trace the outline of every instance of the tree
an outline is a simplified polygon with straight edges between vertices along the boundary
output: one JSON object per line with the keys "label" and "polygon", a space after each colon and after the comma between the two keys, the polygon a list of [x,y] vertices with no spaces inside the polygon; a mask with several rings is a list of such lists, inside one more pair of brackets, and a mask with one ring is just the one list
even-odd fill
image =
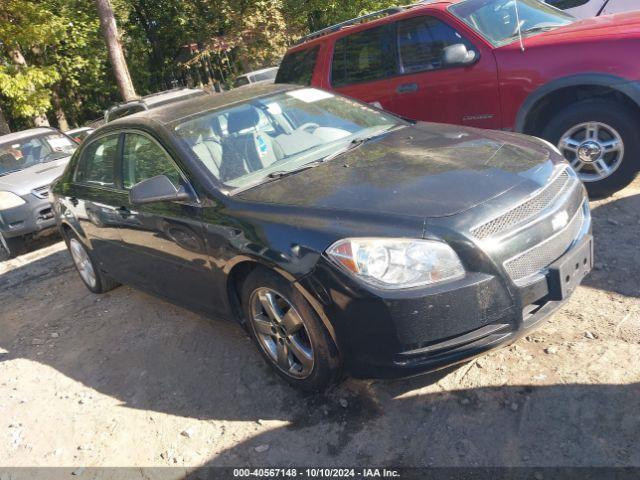
{"label": "tree", "polygon": [[36,125],[48,125],[46,113],[50,106],[48,87],[60,78],[55,69],[47,66],[30,65],[25,57],[29,52],[42,52],[42,46],[59,41],[63,33],[60,18],[43,5],[19,0],[3,0],[0,9],[0,44],[5,55],[5,61],[0,63],[0,94],[8,100],[13,116],[24,118],[31,118]]}
{"label": "tree", "polygon": [[100,21],[101,31],[102,31],[117,84],[121,95],[124,101],[128,101],[136,98],[136,94],[129,72],[118,34],[114,13],[111,4],[109,0],[95,0],[97,10]]}

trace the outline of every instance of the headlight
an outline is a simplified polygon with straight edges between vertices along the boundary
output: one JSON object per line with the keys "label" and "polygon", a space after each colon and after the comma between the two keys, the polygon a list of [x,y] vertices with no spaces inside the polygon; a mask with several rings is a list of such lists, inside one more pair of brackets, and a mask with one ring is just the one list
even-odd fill
{"label": "headlight", "polygon": [[398,289],[430,284],[461,278],[466,272],[454,250],[443,242],[427,240],[372,238],[348,238],[337,242],[327,249],[328,256],[340,266],[369,284],[386,289]]}
{"label": "headlight", "polygon": [[4,210],[20,206],[26,203],[22,198],[12,192],[0,191],[0,210]]}

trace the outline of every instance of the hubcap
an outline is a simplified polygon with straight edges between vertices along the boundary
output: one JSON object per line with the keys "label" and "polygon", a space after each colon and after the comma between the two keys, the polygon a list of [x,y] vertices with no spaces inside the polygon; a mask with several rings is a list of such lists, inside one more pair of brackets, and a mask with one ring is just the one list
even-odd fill
{"label": "hubcap", "polygon": [[311,374],[314,363],[313,347],[306,327],[300,315],[290,302],[282,295],[274,290],[267,288],[258,288],[251,294],[250,301],[251,324],[261,347],[277,368],[293,378],[306,378]]}
{"label": "hubcap", "polygon": [[581,179],[586,182],[593,182],[601,180],[613,174],[618,168],[622,162],[624,154],[624,146],[621,135],[612,127],[600,122],[586,122],[574,126],[562,135],[558,143],[558,148],[576,171]]}
{"label": "hubcap", "polygon": [[89,286],[94,287],[96,286],[96,276],[92,264],[86,251],[79,241],[74,238],[72,238],[69,243],[70,252],[77,269],[81,277]]}

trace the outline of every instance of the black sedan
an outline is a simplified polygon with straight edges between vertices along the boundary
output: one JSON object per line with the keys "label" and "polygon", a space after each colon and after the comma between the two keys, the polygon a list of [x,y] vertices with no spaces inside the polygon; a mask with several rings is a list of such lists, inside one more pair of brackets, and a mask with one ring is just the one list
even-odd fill
{"label": "black sedan", "polygon": [[313,88],[268,85],[188,100],[120,119],[98,129],[77,149],[64,175],[52,187],[55,214],[80,276],[91,292],[102,293],[124,282],[213,316],[233,318],[246,327],[265,359],[289,382],[304,389],[321,389],[334,381],[343,369],[356,376],[390,377],[411,375],[457,363],[518,338],[561,306],[592,266],[591,220],[585,189],[557,150],[545,141],[520,135],[425,123],[411,123],[357,101]]}

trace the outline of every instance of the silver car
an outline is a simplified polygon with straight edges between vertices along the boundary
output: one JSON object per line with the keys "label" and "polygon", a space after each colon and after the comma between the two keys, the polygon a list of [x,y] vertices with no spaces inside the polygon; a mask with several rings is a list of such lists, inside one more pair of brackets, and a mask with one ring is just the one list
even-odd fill
{"label": "silver car", "polygon": [[55,227],[55,220],[48,197],[50,184],[61,174],[78,145],[72,139],[53,128],[37,128],[0,136],[0,260],[14,257],[24,251],[25,239]]}

